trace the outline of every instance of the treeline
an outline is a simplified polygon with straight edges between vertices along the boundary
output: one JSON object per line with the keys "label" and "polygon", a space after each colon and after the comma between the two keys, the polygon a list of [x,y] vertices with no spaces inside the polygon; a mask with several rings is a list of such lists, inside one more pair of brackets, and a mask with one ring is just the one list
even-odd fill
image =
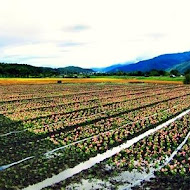
{"label": "treeline", "polygon": [[131,72],[126,72],[120,71],[116,72],[104,73],[95,73],[95,75],[100,76],[113,76],[111,75],[120,76],[143,76],[147,77],[152,76],[179,76],[183,74],[184,75],[189,74],[190,72],[190,70],[188,70],[184,73],[181,73],[177,70],[171,70],[170,72],[162,70],[157,70],[156,69],[146,72],[139,71]]}
{"label": "treeline", "polygon": [[147,77],[152,76],[168,76],[177,77],[177,76],[190,74],[190,69],[185,72],[186,73],[181,73],[177,70],[171,70],[170,72],[162,70],[157,70],[155,69],[148,72],[137,71],[133,72],[123,72],[121,71],[109,73],[95,73],[93,70],[89,69],[85,69],[78,67],[70,66],[68,67],[55,69],[46,67],[37,67],[29,65],[23,64],[18,64],[14,63],[10,64],[4,63],[0,63],[0,77],[19,77],[23,78],[34,77],[40,78],[45,77],[75,77],[73,78],[82,77],[99,76],[114,76],[112,75],[119,76],[143,76]]}

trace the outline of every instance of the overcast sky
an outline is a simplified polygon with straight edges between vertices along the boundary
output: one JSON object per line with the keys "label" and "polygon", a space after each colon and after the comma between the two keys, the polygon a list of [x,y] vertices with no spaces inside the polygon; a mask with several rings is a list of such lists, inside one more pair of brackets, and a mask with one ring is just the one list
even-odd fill
{"label": "overcast sky", "polygon": [[190,51],[190,13],[189,9],[190,5],[190,0],[0,0],[0,62],[14,62],[42,66],[62,67],[72,65],[89,68],[94,67],[101,67],[119,63],[134,61],[136,62],[140,60],[150,58],[154,56],[166,53]]}

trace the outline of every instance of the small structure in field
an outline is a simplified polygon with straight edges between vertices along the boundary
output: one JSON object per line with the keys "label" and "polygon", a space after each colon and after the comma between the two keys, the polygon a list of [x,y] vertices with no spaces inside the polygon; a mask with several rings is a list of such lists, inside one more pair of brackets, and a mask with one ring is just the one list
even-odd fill
{"label": "small structure in field", "polygon": [[174,74],[170,75],[170,78],[176,78],[176,75],[172,75]]}
{"label": "small structure in field", "polygon": [[62,82],[63,81],[59,80],[58,79],[57,84],[61,84]]}

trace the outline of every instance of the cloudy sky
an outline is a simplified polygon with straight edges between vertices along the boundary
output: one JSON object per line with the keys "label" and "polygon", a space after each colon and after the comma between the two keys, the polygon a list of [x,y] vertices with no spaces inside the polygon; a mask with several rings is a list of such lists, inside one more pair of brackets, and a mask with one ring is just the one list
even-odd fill
{"label": "cloudy sky", "polygon": [[190,25],[189,23],[190,13],[189,9],[190,5],[190,0],[0,0],[0,62],[14,62],[42,66],[62,67],[70,65],[81,66],[86,68],[107,66],[112,64],[128,62],[136,62],[140,60],[150,58],[159,54],[177,52],[190,51]]}

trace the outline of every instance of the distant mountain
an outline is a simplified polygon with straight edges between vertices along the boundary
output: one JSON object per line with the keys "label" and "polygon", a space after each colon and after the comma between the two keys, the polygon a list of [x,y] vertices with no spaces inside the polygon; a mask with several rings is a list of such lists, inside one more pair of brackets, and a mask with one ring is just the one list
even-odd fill
{"label": "distant mountain", "polygon": [[59,76],[67,74],[81,74],[79,73],[85,74],[95,72],[91,69],[85,69],[78,67],[70,66],[68,67],[55,69],[47,67],[37,67],[25,64],[9,63],[0,63],[0,77],[50,77]]}
{"label": "distant mountain", "polygon": [[85,74],[94,72],[94,70],[90,69],[85,69],[80,67],[72,66],[67,66],[69,67],[60,68],[56,69],[61,73],[59,74],[76,74],[74,73],[78,74],[81,73]]}
{"label": "distant mountain", "polygon": [[92,68],[94,71],[99,72],[108,72],[122,66],[122,64],[115,64],[117,65],[112,65],[107,67],[99,68]]}
{"label": "distant mountain", "polygon": [[161,70],[166,70],[178,65],[179,64],[190,61],[190,52],[183,52],[185,53],[181,53],[167,54],[161,55],[154,58],[138,62],[139,63],[131,64],[126,64],[115,68],[109,71],[110,72],[124,71],[125,72],[143,71],[144,72],[149,71],[154,69]]}
{"label": "distant mountain", "polygon": [[169,69],[169,71],[173,70],[177,70],[182,73],[186,72],[184,71],[190,70],[190,61],[186,62],[185,62],[177,65]]}

